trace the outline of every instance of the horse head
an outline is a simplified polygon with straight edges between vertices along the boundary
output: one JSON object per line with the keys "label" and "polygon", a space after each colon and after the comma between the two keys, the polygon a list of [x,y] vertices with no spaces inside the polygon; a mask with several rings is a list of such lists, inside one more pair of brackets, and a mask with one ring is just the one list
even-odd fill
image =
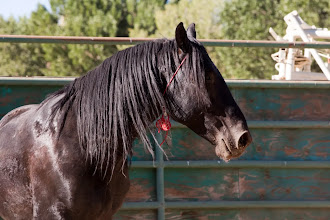
{"label": "horse head", "polygon": [[[185,125],[199,135],[207,140],[215,146],[215,151],[218,156],[226,161],[240,156],[252,141],[245,117],[236,103],[221,74],[208,55],[201,43],[196,40],[195,24],[191,24],[186,31],[181,23],[177,26],[175,34],[177,65],[181,63],[180,69],[173,82],[166,87],[165,100],[170,116],[175,120]],[[169,82],[170,75],[164,72],[164,76]]]}

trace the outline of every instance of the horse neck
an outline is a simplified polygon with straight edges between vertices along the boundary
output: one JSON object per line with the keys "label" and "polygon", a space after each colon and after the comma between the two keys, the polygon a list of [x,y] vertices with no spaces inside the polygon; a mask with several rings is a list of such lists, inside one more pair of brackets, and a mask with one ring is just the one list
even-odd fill
{"label": "horse neck", "polygon": [[66,113],[69,109],[73,109],[77,118],[77,127],[79,142],[88,159],[91,160],[100,167],[109,164],[109,170],[113,170],[117,161],[122,157],[125,161],[127,157],[131,156],[132,148],[132,143],[135,138],[139,137],[148,150],[153,154],[152,145],[146,133],[152,132],[150,125],[162,112],[162,106],[164,106],[164,98],[162,94],[164,85],[162,85],[163,78],[160,73],[159,66],[164,66],[166,58],[160,58],[164,54],[157,54],[161,48],[160,43],[150,43],[122,51],[107,59],[99,66],[83,77],[79,78],[67,87],[54,95],[55,97],[64,93],[64,97],[55,105],[54,112],[59,111],[64,113],[62,123],[63,127],[66,117]]}

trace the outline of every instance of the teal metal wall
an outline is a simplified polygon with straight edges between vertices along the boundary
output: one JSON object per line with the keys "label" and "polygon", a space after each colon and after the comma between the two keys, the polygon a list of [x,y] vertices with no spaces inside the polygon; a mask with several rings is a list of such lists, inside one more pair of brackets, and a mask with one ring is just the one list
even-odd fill
{"label": "teal metal wall", "polygon": [[[137,140],[135,144],[134,155],[130,175],[132,181],[131,188],[124,205],[114,219],[302,219],[329,219],[330,211],[330,82],[290,82],[268,81],[227,81],[233,95],[247,118],[254,142],[248,148],[243,156],[228,163],[218,160],[211,145],[180,124],[174,124],[171,134],[172,138],[172,146],[163,146],[170,160],[164,159],[160,150],[156,148],[156,157],[154,162]],[[73,79],[11,78],[0,78],[0,118],[9,111],[24,104],[39,103],[47,94],[60,88]]]}

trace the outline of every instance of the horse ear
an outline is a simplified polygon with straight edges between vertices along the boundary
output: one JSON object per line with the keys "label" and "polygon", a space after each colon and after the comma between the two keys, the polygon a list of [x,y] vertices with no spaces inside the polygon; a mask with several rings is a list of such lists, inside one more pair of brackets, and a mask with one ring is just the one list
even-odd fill
{"label": "horse ear", "polygon": [[188,27],[187,32],[187,36],[190,37],[196,38],[195,23],[191,23]]}
{"label": "horse ear", "polygon": [[190,42],[187,36],[187,34],[182,22],[180,22],[177,27],[176,30],[175,35],[175,39],[179,48],[185,53],[187,53],[189,51],[190,47]]}

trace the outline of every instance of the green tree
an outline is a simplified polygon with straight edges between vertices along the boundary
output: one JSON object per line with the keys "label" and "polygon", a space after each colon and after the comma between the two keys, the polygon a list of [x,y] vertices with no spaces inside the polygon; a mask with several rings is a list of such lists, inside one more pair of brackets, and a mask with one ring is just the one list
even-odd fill
{"label": "green tree", "polygon": [[[43,63],[45,63],[44,55],[44,51],[42,50],[41,45],[31,44],[20,44],[0,43],[0,52],[1,56],[0,63],[0,75],[5,76],[22,76],[43,75],[42,72]],[[18,21],[11,17],[6,21],[0,16],[0,33],[16,35],[15,34],[30,34],[31,24],[25,16]]]}
{"label": "green tree", "polygon": [[[128,36],[127,9],[126,2],[119,0],[108,1],[100,0],[86,1],[64,0],[50,0],[52,11],[52,16],[56,17],[57,22],[53,35],[74,36],[91,36],[98,37],[121,36]],[[45,53],[45,58],[47,63],[46,68],[42,70],[45,75],[60,75],[73,76],[82,75],[102,62],[107,57],[118,51],[116,46],[101,45],[69,44],[64,45],[46,44],[42,46]],[[33,20],[33,16],[30,18]]]}
{"label": "green tree", "polygon": [[157,30],[155,18],[156,13],[154,12],[156,11],[164,9],[164,7],[167,1],[165,0],[152,0],[146,1],[128,0],[128,10],[129,14],[128,16],[128,20],[130,24],[129,34],[130,36],[139,37],[147,37],[153,35],[156,31]]}
{"label": "green tree", "polygon": [[[130,26],[127,19],[128,15],[128,10],[126,1],[120,0],[104,1],[106,0],[81,1],[69,0],[50,0],[51,11],[47,11],[45,7],[39,4],[37,10],[32,13],[30,18],[23,17],[16,21],[13,17],[6,21],[0,17],[0,30],[2,34],[52,35],[77,36],[98,36],[102,37],[115,36],[128,36]],[[0,43],[0,51],[2,58],[0,61],[0,75],[25,76],[37,75],[56,76],[77,76],[85,73],[100,63],[107,57],[117,51],[117,46],[95,45],[63,44],[8,44]]]}
{"label": "green tree", "polygon": [[[114,37],[119,36],[126,37],[132,35],[141,37],[150,35],[155,33],[156,27],[154,15],[154,11],[163,8],[166,3],[166,0],[153,0],[149,1],[131,0],[114,0],[110,1],[102,0],[81,1],[69,0],[50,0],[51,9],[49,12],[44,6],[39,5],[36,11],[33,12],[29,18],[23,17],[16,21],[12,17],[7,21],[0,17],[0,30],[2,34],[17,34],[61,36],[81,36]],[[25,76],[39,75],[52,76],[75,76],[82,75],[102,62],[105,58],[110,56],[123,46],[91,45],[67,44],[6,44],[2,43],[0,46],[0,53],[4,54],[0,62],[0,75]]]}
{"label": "green tree", "polygon": [[177,3],[175,2],[166,4],[164,9],[160,9],[155,13],[157,29],[156,33],[156,37],[160,37],[163,36],[173,38],[174,36],[174,31],[179,22],[182,21],[186,26],[194,22],[198,26],[196,26],[198,38],[212,38],[220,36],[220,27],[219,12],[221,9],[223,4],[217,0],[182,0]]}
{"label": "green tree", "polygon": [[[170,1],[170,3],[166,4],[164,9],[159,9],[156,13],[156,19],[157,31],[152,37],[162,38],[160,37],[174,38],[174,32],[175,28],[181,20],[184,23],[186,28],[192,23],[196,23],[196,30],[198,39],[219,39],[221,34],[221,22],[219,14],[223,6],[223,2],[216,0],[182,0],[178,2],[176,1]],[[219,48],[211,47],[207,47],[208,52],[211,58],[217,67],[222,71],[222,66],[220,61],[218,52]]]}

